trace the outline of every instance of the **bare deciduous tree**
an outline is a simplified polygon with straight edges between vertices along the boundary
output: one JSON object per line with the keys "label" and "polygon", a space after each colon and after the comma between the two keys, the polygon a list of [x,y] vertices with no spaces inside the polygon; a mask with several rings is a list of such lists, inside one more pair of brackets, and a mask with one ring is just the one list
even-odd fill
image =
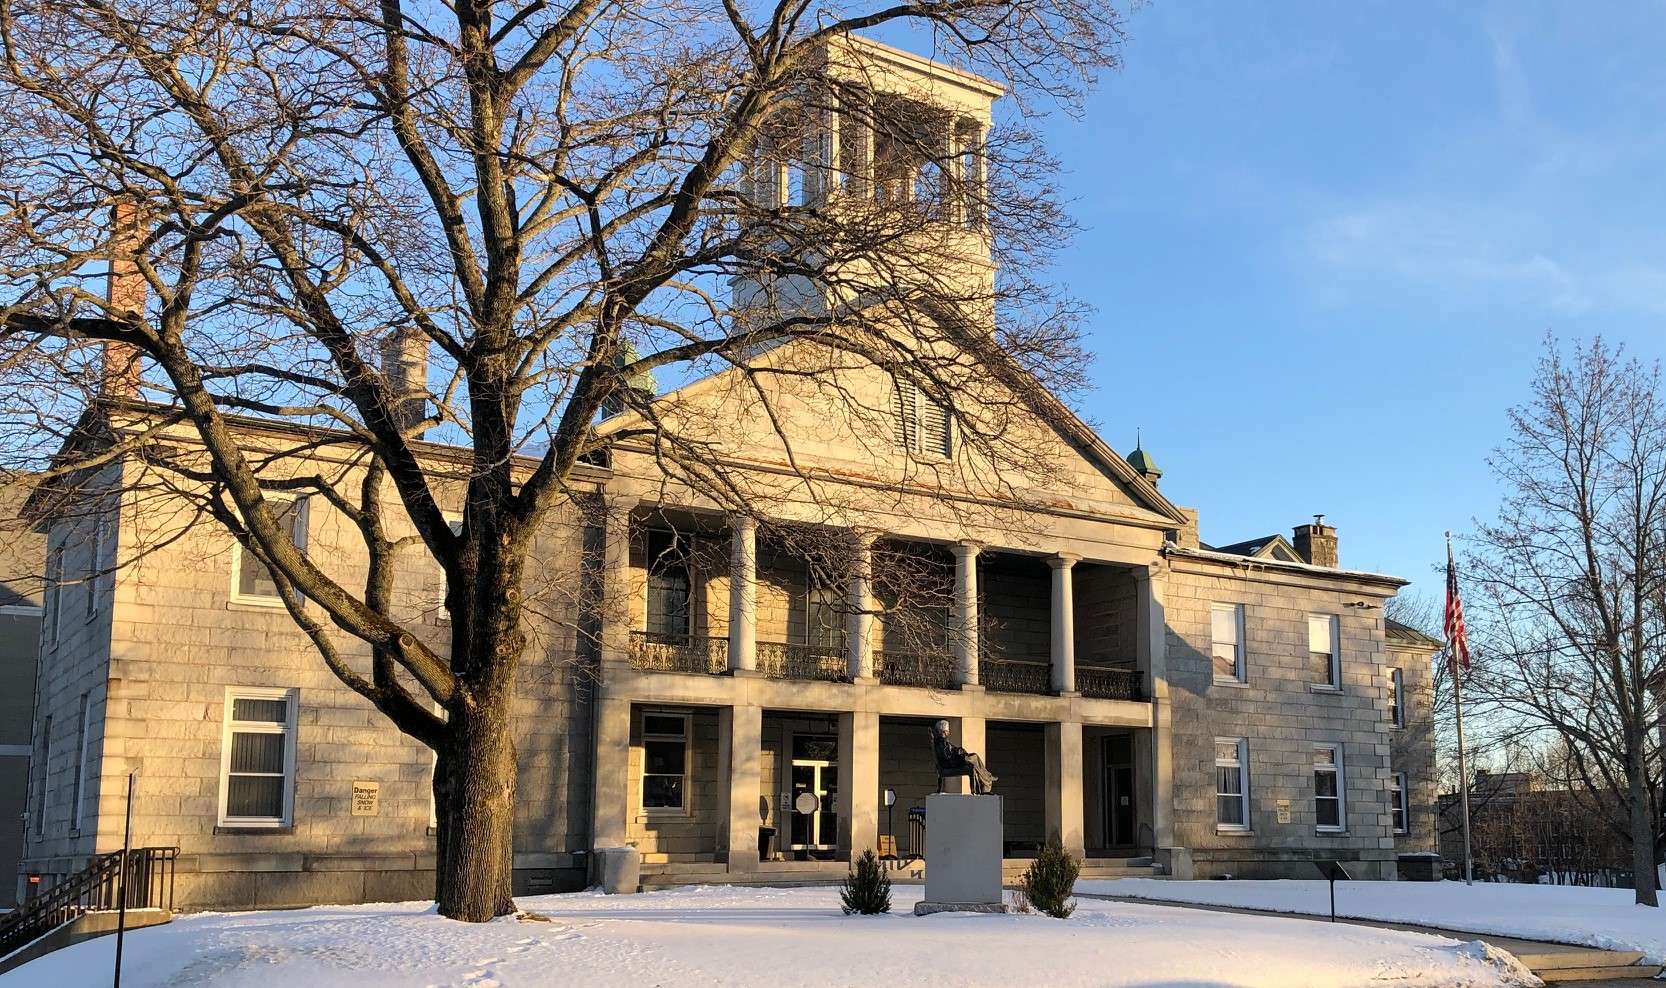
{"label": "bare deciduous tree", "polygon": [[1630,845],[1636,902],[1656,906],[1656,869],[1661,837],[1661,690],[1666,668],[1666,416],[1659,373],[1598,340],[1567,353],[1550,340],[1528,402],[1510,412],[1511,436],[1490,461],[1507,491],[1496,522],[1481,527],[1467,564],[1473,587],[1478,662],[1472,691],[1529,732],[1552,741],[1565,753],[1565,773],[1600,819]]}
{"label": "bare deciduous tree", "polygon": [[[759,515],[764,497],[714,444],[668,426],[643,381],[740,367],[737,399],[769,404],[770,380],[814,377],[857,418],[890,414],[840,387],[840,373],[876,367],[921,392],[953,418],[959,462],[1034,462],[1039,454],[1007,428],[1012,414],[1069,419],[1036,379],[1065,394],[1081,383],[1072,304],[1035,276],[1070,231],[1026,116],[1049,101],[1068,107],[1119,48],[1117,11],[1072,0],[952,0],[888,4],[516,2],[172,2],[0,0],[0,390],[8,476],[59,487],[126,456],[142,466],[121,479],[193,503],[199,520],[226,527],[268,570],[292,616],[340,679],[437,754],[437,899],[444,915],[477,922],[509,911],[515,767],[510,704],[516,667],[527,647],[529,547],[554,508],[578,496],[574,472],[627,446],[649,451],[674,481],[731,510]],[[885,57],[849,32],[892,29],[932,39],[936,56],[1002,80],[1020,109],[986,131],[871,83]],[[318,496],[348,520],[368,561],[355,585],[294,545],[273,490]],[[449,641],[433,647],[400,609],[401,553],[424,553],[443,577]],[[1022,500],[1013,472],[964,470],[998,499]],[[786,338],[798,356],[757,365],[750,358]],[[833,151],[813,123],[837,118],[848,139]],[[193,444],[154,441],[183,428]]]}

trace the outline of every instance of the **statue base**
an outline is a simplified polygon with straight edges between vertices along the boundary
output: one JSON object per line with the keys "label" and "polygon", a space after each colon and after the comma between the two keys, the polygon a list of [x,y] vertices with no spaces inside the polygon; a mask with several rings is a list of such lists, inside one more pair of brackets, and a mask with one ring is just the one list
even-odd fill
{"label": "statue base", "polygon": [[992,914],[1003,914],[1009,911],[1005,903],[997,902],[958,903],[922,901],[914,905],[913,912],[915,916],[922,916],[944,912],[962,912]]}
{"label": "statue base", "polygon": [[926,864],[924,905],[937,906],[931,911],[1004,911],[1002,882],[1003,834],[1003,802],[999,795],[932,794],[927,797],[925,856]]}

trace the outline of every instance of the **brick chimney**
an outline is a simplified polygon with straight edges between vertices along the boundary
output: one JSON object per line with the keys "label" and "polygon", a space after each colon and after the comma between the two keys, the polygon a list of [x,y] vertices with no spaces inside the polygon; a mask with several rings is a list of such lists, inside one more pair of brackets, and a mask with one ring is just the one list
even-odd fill
{"label": "brick chimney", "polygon": [[[138,319],[143,319],[148,293],[148,285],[133,259],[145,237],[139,208],[130,202],[119,202],[111,208],[111,228],[106,298],[111,317],[126,315]],[[130,344],[106,341],[103,345],[101,375],[101,397],[131,399],[139,397],[141,385],[140,351]]]}
{"label": "brick chimney", "polygon": [[1293,546],[1303,560],[1313,565],[1336,569],[1339,565],[1338,541],[1335,527],[1323,525],[1323,515],[1315,515],[1313,524],[1294,527]]}
{"label": "brick chimney", "polygon": [[394,421],[403,431],[423,420],[427,412],[428,340],[420,331],[412,328],[401,328],[385,338],[381,344],[382,371],[388,387],[394,398],[392,405]]}

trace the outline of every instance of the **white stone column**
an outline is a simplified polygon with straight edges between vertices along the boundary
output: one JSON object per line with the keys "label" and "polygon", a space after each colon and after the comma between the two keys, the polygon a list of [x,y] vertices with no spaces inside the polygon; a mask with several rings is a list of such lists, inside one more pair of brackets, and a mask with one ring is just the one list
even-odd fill
{"label": "white stone column", "polygon": [[1167,573],[1163,563],[1159,562],[1136,572],[1138,632],[1137,645],[1139,667],[1143,674],[1146,694],[1152,705],[1151,753],[1152,815],[1154,842],[1158,848],[1173,846],[1173,775],[1171,709],[1166,673],[1166,618],[1163,597]]}
{"label": "white stone column", "polygon": [[630,634],[635,622],[635,610],[630,578],[631,535],[629,517],[640,499],[628,496],[606,495],[604,500],[603,569],[601,610],[598,630],[600,659],[604,667],[627,663],[629,658]]}
{"label": "white stone column", "polygon": [[1085,856],[1084,826],[1085,822],[1083,788],[1084,777],[1083,758],[1083,727],[1079,722],[1048,723],[1045,728],[1045,830],[1048,837],[1059,836],[1066,850],[1079,859]]}
{"label": "white stone column", "polygon": [[871,680],[875,675],[873,652],[872,563],[873,535],[856,532],[852,545],[852,558],[847,599],[846,631],[847,645],[847,669],[849,677],[856,681]]}
{"label": "white stone column", "polygon": [[857,710],[839,716],[839,815],[841,822],[840,847],[853,860],[867,850],[878,852],[878,823],[881,810],[879,792],[879,716],[875,711]]}
{"label": "white stone column", "polygon": [[957,667],[957,683],[962,686],[980,686],[979,660],[980,656],[977,560],[981,547],[978,543],[962,542],[951,546],[955,559],[955,577],[953,614],[954,628],[953,650]]}
{"label": "white stone column", "polygon": [[1054,691],[1060,694],[1072,694],[1076,693],[1074,638],[1073,567],[1080,557],[1067,553],[1061,553],[1047,560],[1052,570],[1051,622],[1051,667]]}
{"label": "white stone column", "polygon": [[731,672],[752,673],[756,668],[756,520],[748,516],[735,514],[730,516],[731,548],[729,615],[728,666]]}
{"label": "white stone column", "polygon": [[762,708],[754,705],[737,705],[719,708],[719,747],[724,779],[720,784],[726,810],[722,831],[723,846],[726,851],[728,872],[756,872],[759,862],[758,832],[762,820],[761,765]]}

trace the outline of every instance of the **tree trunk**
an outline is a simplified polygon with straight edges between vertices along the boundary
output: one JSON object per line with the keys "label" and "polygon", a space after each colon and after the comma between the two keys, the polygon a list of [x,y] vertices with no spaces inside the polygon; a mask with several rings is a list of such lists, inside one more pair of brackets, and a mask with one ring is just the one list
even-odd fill
{"label": "tree trunk", "polygon": [[1646,772],[1640,756],[1643,747],[1640,743],[1632,749],[1636,753],[1627,769],[1628,792],[1630,813],[1630,840],[1632,851],[1633,884],[1636,905],[1658,906],[1657,890],[1658,880],[1655,861],[1656,828],[1649,812],[1650,796]]}
{"label": "tree trunk", "polygon": [[441,785],[437,780],[436,902],[442,916],[469,922],[482,922],[517,911],[512,896],[513,824],[516,763],[507,693],[454,720],[439,762],[445,767],[444,806],[440,805]]}

